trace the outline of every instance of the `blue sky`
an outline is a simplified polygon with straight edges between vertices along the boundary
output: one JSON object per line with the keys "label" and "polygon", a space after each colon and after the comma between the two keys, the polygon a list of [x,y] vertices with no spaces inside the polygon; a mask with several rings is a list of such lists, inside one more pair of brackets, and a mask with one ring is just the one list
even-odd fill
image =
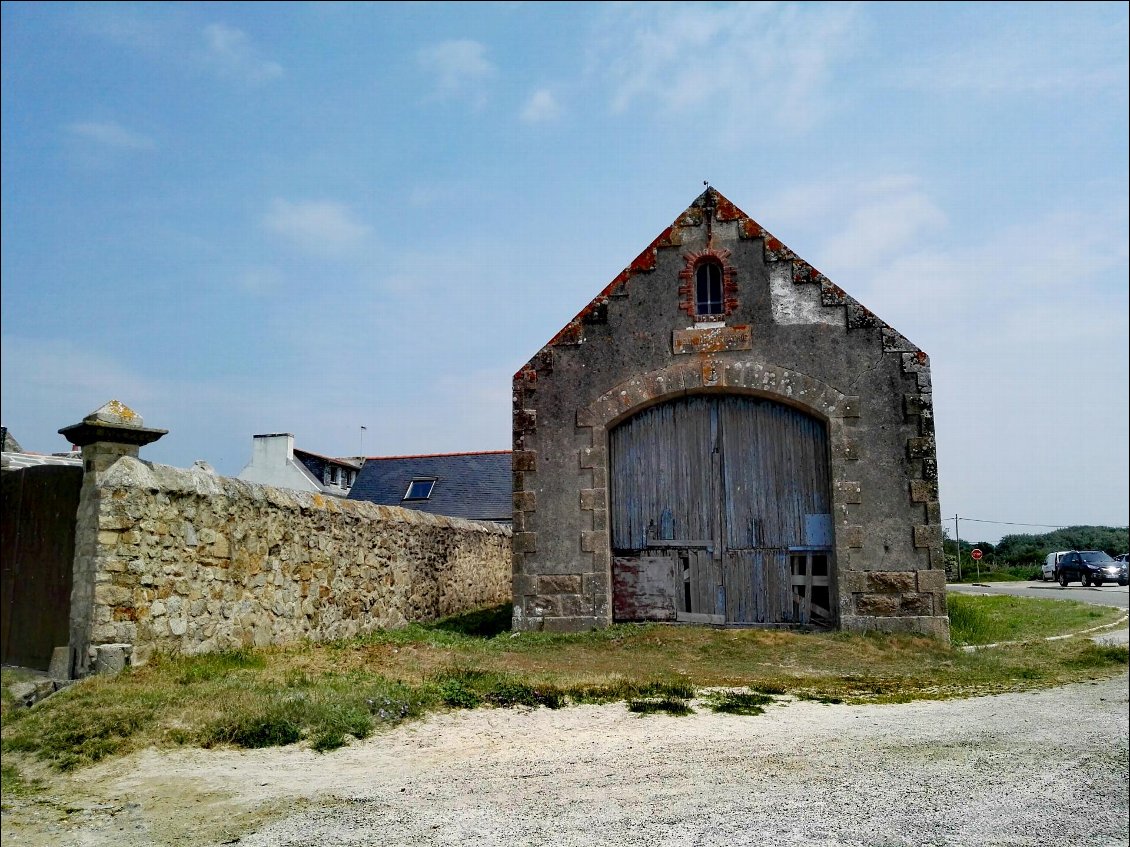
{"label": "blue sky", "polygon": [[[310,451],[342,455],[371,455],[509,448],[510,376],[697,196],[705,179],[829,277],[932,355],[944,514],[1049,525],[1128,522],[1128,31],[1126,3],[826,4],[272,3],[170,4],[3,3],[2,13],[2,420],[28,450],[67,449],[57,431],[114,397],[171,433],[142,455],[181,467],[203,458],[233,476],[250,458],[252,433],[290,431]],[[1014,528],[983,523],[969,533],[988,541]]]}

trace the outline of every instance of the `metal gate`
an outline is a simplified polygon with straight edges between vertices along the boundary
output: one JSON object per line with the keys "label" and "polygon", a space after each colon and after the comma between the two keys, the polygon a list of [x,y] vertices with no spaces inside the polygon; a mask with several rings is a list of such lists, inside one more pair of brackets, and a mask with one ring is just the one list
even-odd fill
{"label": "metal gate", "polygon": [[3,663],[47,670],[54,648],[69,644],[69,619],[75,539],[76,517],[83,475],[81,466],[42,466],[2,472],[2,538],[0,544],[0,606],[2,613],[0,653]]}
{"label": "metal gate", "polygon": [[613,550],[613,607],[615,620],[681,620],[715,623],[772,624],[831,623],[832,530],[826,429],[820,421],[788,406],[758,398],[725,395],[691,396],[653,407],[624,422],[610,433],[611,539]]}

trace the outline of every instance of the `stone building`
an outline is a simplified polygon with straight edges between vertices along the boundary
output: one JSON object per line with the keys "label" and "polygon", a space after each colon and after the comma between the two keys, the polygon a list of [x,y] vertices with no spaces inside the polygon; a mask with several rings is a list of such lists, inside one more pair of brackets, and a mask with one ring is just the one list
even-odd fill
{"label": "stone building", "polygon": [[515,375],[513,434],[513,581],[515,629],[579,630],[621,621],[658,620],[755,625],[808,625],[948,636],[929,363],[925,353],[814,269],[714,189],[710,187]]}
{"label": "stone building", "polygon": [[330,457],[296,448],[294,444],[294,435],[290,433],[254,434],[251,461],[242,469],[236,478],[249,482],[302,491],[316,492],[332,496],[347,497],[357,477],[363,462],[361,458]]}

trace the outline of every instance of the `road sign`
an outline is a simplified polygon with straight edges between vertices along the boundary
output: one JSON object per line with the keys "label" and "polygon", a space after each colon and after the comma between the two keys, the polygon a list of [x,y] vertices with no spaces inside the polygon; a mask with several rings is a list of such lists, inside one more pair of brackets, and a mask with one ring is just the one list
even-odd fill
{"label": "road sign", "polygon": [[975,561],[979,561],[983,556],[982,551],[978,548],[974,548],[970,554],[971,558]]}

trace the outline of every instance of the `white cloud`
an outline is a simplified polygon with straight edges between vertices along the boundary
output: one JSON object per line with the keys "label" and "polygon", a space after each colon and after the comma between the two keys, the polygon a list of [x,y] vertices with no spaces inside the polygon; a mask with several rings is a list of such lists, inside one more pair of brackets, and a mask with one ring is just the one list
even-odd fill
{"label": "white cloud", "polygon": [[776,130],[806,130],[820,123],[832,107],[825,92],[835,64],[854,50],[856,24],[856,4],[788,5],[741,3],[716,6],[703,4],[663,4],[657,13],[655,4],[610,6],[598,25],[600,35],[594,53],[594,74],[609,80],[609,102],[614,112],[623,112],[637,103],[680,116],[695,114],[712,122],[712,131],[730,136],[732,141],[770,122]]}
{"label": "white cloud", "polygon": [[521,114],[522,120],[527,123],[540,123],[553,121],[560,117],[563,110],[551,91],[547,89],[539,89],[528,100]]}
{"label": "white cloud", "polygon": [[858,205],[846,216],[845,226],[826,243],[822,252],[822,262],[828,267],[850,270],[881,265],[892,255],[922,241],[927,232],[944,227],[947,221],[944,214],[914,181],[901,178],[894,178],[864,185]]}
{"label": "white cloud", "polygon": [[283,67],[276,62],[262,58],[243,30],[218,23],[207,25],[203,31],[204,46],[203,62],[219,76],[256,84],[268,82],[283,76]]}
{"label": "white cloud", "polygon": [[66,129],[73,136],[95,142],[103,147],[122,151],[131,150],[137,151],[150,150],[155,147],[154,142],[149,138],[129,130],[113,121],[103,122],[81,122],[68,125]]}
{"label": "white cloud", "polygon": [[1127,84],[1125,53],[1127,22],[1125,15],[1114,25],[1101,27],[1092,15],[1025,15],[1023,24],[992,28],[990,33],[969,41],[962,40],[960,46],[915,56],[914,66],[901,69],[889,79],[897,87],[933,91],[960,91],[979,97],[998,97],[1005,93],[1055,95],[1102,91],[1125,92]]}
{"label": "white cloud", "polygon": [[153,14],[137,15],[122,7],[102,4],[81,4],[75,8],[75,21],[78,27],[88,33],[116,44],[147,52],[154,52],[162,48],[168,40],[169,32],[165,21]]}
{"label": "white cloud", "polygon": [[263,219],[263,225],[269,230],[285,238],[300,249],[313,253],[332,256],[343,255],[362,245],[371,231],[369,226],[354,219],[347,207],[339,203],[328,201],[291,202],[280,199],[275,199]]}
{"label": "white cloud", "polygon": [[417,55],[418,65],[434,78],[435,96],[444,99],[464,99],[476,107],[482,105],[486,96],[483,87],[497,75],[497,69],[486,57],[486,47],[477,41],[466,39],[445,41],[419,51]]}
{"label": "white cloud", "polygon": [[279,291],[283,288],[284,282],[282,274],[275,268],[266,266],[245,268],[235,279],[235,285],[245,293],[255,296],[265,296]]}

